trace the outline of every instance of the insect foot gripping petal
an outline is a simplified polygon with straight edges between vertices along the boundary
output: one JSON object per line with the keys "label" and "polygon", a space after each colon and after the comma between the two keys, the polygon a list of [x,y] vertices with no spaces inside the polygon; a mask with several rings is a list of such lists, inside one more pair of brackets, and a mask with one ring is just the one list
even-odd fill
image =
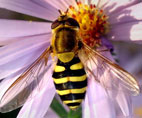
{"label": "insect foot gripping petal", "polygon": [[69,108],[73,110],[77,109],[80,105],[85,96],[87,84],[87,80],[86,73],[84,70],[84,69],[83,65],[78,57],[79,56],[73,56],[73,58],[72,59],[65,62],[65,60],[63,63],[62,59],[59,58],[54,70],[53,75],[52,75],[56,89],[56,90],[64,104],[66,104]]}

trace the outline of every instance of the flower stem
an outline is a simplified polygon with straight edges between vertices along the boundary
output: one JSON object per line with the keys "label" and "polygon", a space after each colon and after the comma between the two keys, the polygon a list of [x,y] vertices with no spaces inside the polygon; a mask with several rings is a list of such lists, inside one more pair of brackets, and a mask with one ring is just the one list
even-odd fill
{"label": "flower stem", "polygon": [[68,113],[67,112],[64,108],[59,102],[56,98],[54,98],[50,107],[54,110],[52,111],[55,111],[60,118],[67,118]]}

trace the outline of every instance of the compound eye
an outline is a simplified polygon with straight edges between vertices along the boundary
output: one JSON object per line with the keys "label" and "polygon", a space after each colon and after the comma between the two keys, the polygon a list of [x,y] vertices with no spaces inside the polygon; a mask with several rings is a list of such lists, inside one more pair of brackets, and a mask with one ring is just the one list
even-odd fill
{"label": "compound eye", "polygon": [[52,23],[51,28],[52,29],[54,29],[60,25],[60,22],[57,20],[56,20]]}
{"label": "compound eye", "polygon": [[80,27],[78,22],[74,19],[72,18],[68,18],[65,23],[67,25],[71,26]]}

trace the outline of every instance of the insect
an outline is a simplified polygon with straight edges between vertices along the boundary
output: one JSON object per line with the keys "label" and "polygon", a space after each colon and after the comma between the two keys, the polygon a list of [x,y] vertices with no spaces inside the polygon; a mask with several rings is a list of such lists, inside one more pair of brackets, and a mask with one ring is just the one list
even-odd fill
{"label": "insect", "polygon": [[[52,54],[56,59],[56,64],[53,70],[52,78],[53,78],[57,92],[61,98],[64,103],[71,109],[76,109],[81,103],[85,96],[87,85],[87,81],[91,76],[95,81],[99,83],[106,89],[121,91],[118,86],[118,84],[135,94],[139,94],[139,88],[138,84],[132,75],[131,75],[126,71],[116,64],[101,54],[102,51],[98,51],[93,49],[83,42],[80,37],[79,30],[79,24],[75,19],[71,18],[66,14],[61,14],[58,19],[53,22],[51,27],[52,31],[52,39],[50,47],[48,47],[29,67],[29,68],[24,71],[13,83],[7,90],[2,97],[1,102],[5,105],[1,108],[1,112],[7,112],[15,109],[23,105],[28,97],[30,96],[33,90],[36,86],[40,86],[40,82],[42,77],[45,70],[48,71],[51,66],[51,62],[50,55]],[[107,74],[111,77],[107,79],[105,76],[101,76],[107,69]],[[107,82],[107,81],[111,81],[111,85]],[[98,78],[101,77],[101,79]]]}
{"label": "insect", "polygon": [[87,78],[86,73],[84,69],[83,64],[80,60],[77,53],[78,53],[78,49],[80,48],[79,43],[79,25],[77,21],[72,18],[70,18],[66,15],[61,15],[54,23],[53,21],[52,27],[51,25],[53,32],[53,37],[51,46],[53,47],[53,53],[57,55],[58,61],[52,76],[53,76],[55,85],[57,92],[60,96],[62,100],[70,109],[74,109],[78,107],[82,101],[84,99],[86,90],[87,82]]}

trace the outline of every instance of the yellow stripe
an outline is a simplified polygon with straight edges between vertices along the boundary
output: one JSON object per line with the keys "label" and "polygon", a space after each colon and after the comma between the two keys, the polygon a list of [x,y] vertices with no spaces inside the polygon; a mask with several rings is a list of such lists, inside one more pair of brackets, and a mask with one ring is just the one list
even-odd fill
{"label": "yellow stripe", "polygon": [[62,101],[66,104],[71,103],[77,103],[75,102],[81,103],[82,101],[82,99],[77,99],[79,100],[68,100]]}
{"label": "yellow stripe", "polygon": [[73,53],[75,52],[66,52],[58,54],[57,55],[58,59],[59,59],[63,62],[65,62],[63,63],[69,62],[73,59],[75,54]]}
{"label": "yellow stripe", "polygon": [[76,77],[78,76],[74,77],[70,77],[58,78],[60,79],[53,78],[55,83],[58,84],[60,84],[65,83],[69,81],[73,82],[77,82],[84,81],[86,79],[86,75],[82,75],[84,76]]}
{"label": "yellow stripe", "polygon": [[59,95],[66,95],[71,93],[75,94],[76,93],[84,93],[86,91],[86,87],[79,89],[75,89],[63,90],[56,90]]}
{"label": "yellow stripe", "polygon": [[65,71],[65,67],[56,65],[55,68],[55,70],[53,71],[57,72],[61,72]]}
{"label": "yellow stripe", "polygon": [[82,62],[75,64],[70,67],[71,70],[75,70],[82,69],[83,68],[83,64],[81,63]]}
{"label": "yellow stripe", "polygon": [[69,106],[69,108],[73,110],[79,107],[80,106]]}

